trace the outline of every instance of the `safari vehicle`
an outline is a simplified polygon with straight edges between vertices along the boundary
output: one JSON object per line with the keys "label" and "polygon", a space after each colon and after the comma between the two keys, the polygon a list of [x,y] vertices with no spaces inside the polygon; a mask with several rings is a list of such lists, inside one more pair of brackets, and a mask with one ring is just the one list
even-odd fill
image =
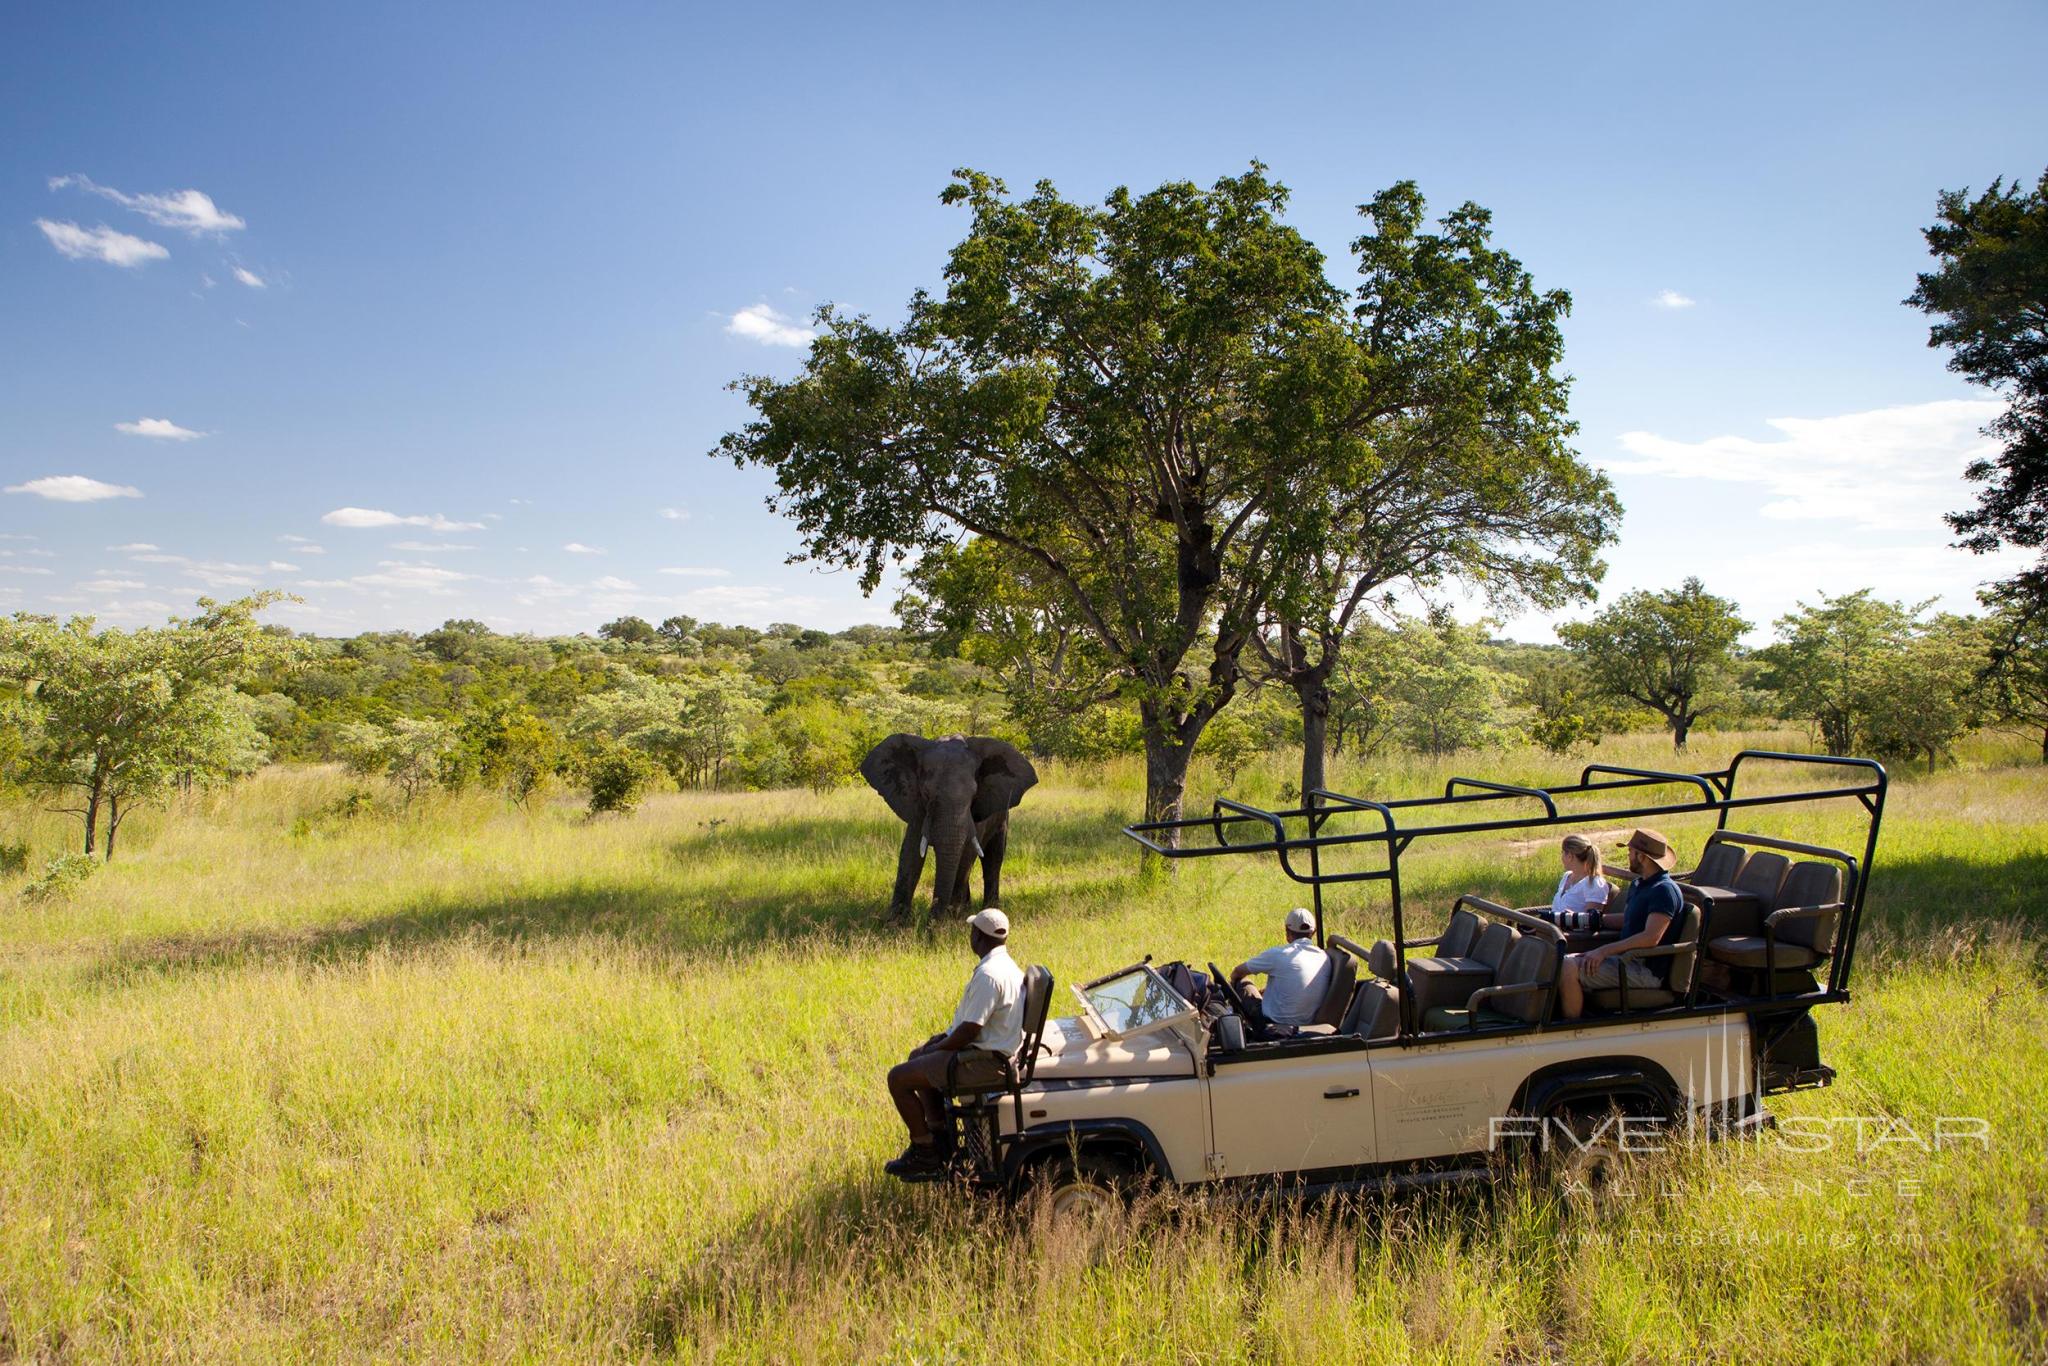
{"label": "safari vehicle", "polygon": [[[1056,985],[1042,966],[1026,972],[1024,1044],[1001,1089],[951,1096],[956,1172],[979,1185],[1014,1194],[1044,1174],[1060,1203],[1091,1202],[1133,1182],[1346,1188],[1406,1186],[1485,1177],[1505,1142],[1538,1145],[1583,1171],[1610,1157],[1629,1130],[1672,1126],[1719,1135],[1767,1124],[1764,1096],[1831,1083],[1834,1072],[1820,1061],[1812,1008],[1845,1000],[1888,782],[1882,766],[1862,759],[1745,750],[1720,772],[1684,773],[1589,764],[1575,784],[1541,788],[1454,777],[1441,795],[1379,802],[1318,789],[1301,808],[1274,812],[1219,798],[1209,816],[1132,825],[1124,833],[1165,859],[1275,856],[1286,875],[1310,889],[1330,965],[1317,1021],[1282,1041],[1249,1041],[1225,974],[1208,965],[1221,1000],[1199,1003],[1147,959],[1073,988],[1077,1011],[1051,1019]],[[1664,987],[1590,991],[1584,1018],[1554,1018],[1562,955],[1599,941],[1561,930],[1542,914],[1463,895],[1417,939],[1402,895],[1401,858],[1415,841],[1570,826],[1590,831],[1687,813],[1718,814],[1696,867],[1678,874],[1686,904],[1676,941],[1631,954],[1670,959]],[[1851,802],[1861,807],[1865,838],[1859,855],[1732,827],[1775,806]],[[1367,946],[1326,930],[1325,888],[1384,881],[1391,897],[1392,938]],[[1818,765],[1835,786],[1786,786]],[[1752,792],[1758,772],[1776,781]]]}

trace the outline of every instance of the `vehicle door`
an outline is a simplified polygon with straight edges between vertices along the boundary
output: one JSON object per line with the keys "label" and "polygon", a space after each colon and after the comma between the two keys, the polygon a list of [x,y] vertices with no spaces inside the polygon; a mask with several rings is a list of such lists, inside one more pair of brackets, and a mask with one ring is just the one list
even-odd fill
{"label": "vehicle door", "polygon": [[1247,1054],[1215,1055],[1210,1085],[1212,1128],[1211,1174],[1230,1177],[1278,1173],[1313,1172],[1362,1166],[1377,1161],[1368,1053],[1362,1047],[1337,1051],[1291,1051],[1284,1047]]}

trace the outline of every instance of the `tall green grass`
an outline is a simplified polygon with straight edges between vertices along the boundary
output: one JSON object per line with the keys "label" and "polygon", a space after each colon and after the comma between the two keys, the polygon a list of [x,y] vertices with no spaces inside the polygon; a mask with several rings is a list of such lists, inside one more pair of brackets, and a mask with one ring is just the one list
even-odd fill
{"label": "tall green grass", "polygon": [[[878,1171],[901,1141],[879,1077],[904,1048],[942,1023],[969,963],[960,931],[882,930],[896,835],[871,793],[664,794],[631,819],[588,821],[566,800],[528,813],[476,796],[365,819],[326,814],[348,784],[327,771],[268,771],[236,792],[133,818],[120,857],[66,904],[26,907],[0,886],[0,1357],[157,1360],[698,1358],[771,1361],[2008,1360],[2048,1356],[2048,903],[2048,772],[1993,740],[1936,776],[1901,775],[1887,819],[1852,1003],[1822,1012],[1823,1050],[1842,1082],[1772,1103],[1786,1117],[1894,1116],[1924,1134],[1938,1115],[1982,1115],[1993,1141],[1932,1152],[1900,1140],[1807,1155],[1775,1142],[1682,1151],[1647,1162],[1614,1209],[1592,1209],[1536,1188],[1277,1208],[1161,1196],[1098,1228],[1070,1228],[946,1188],[901,1188]],[[1302,897],[1266,860],[1212,859],[1146,874],[1117,830],[1138,808],[1138,771],[1049,769],[1018,815],[1005,880],[1019,954],[1071,980],[1145,954],[1236,962]],[[1403,860],[1410,914],[1433,923],[1460,890],[1536,898],[1556,875],[1551,844],[1489,835]],[[1367,795],[1434,791],[1454,771],[1557,781],[1577,764],[1514,753],[1334,767],[1332,785]],[[52,852],[70,837],[59,820],[19,806],[0,813],[0,836]],[[1386,928],[1384,895],[1355,889],[1330,903],[1332,926],[1368,936]],[[1850,821],[1778,809],[1766,829],[1842,840]],[[1798,736],[1698,736],[1692,764],[1719,764],[1741,742],[1797,745]],[[1629,738],[1600,757],[1650,767],[1672,762],[1655,737]],[[1272,802],[1292,774],[1278,758],[1231,786]],[[1691,818],[1667,826],[1689,848],[1704,830]],[[1191,809],[1219,786],[1198,767]]]}

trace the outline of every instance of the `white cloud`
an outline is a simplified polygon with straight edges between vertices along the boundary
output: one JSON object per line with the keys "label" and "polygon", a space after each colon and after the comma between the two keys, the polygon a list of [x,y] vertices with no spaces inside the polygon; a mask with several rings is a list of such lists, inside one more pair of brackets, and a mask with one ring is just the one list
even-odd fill
{"label": "white cloud", "polygon": [[730,578],[730,571],[724,568],[706,567],[665,567],[658,570],[661,574],[674,576],[708,578]]}
{"label": "white cloud", "polygon": [[132,268],[151,260],[166,259],[170,253],[160,244],[120,232],[103,225],[88,229],[71,222],[56,222],[39,218],[34,221],[53,246],[65,257],[80,260],[91,259],[122,267]]}
{"label": "white cloud", "polygon": [[561,547],[565,552],[580,555],[602,555],[606,553],[604,550],[573,541],[565,544]]}
{"label": "white cloud", "polygon": [[273,560],[268,562],[266,568],[271,571],[280,572],[302,572],[300,566],[282,561]]}
{"label": "white cloud", "polygon": [[1682,310],[1696,306],[1696,300],[1676,290],[1664,289],[1650,299],[1651,306],[1671,310]]}
{"label": "white cloud", "polygon": [[0,565],[0,573],[30,576],[51,576],[55,571],[44,567],[35,566]]}
{"label": "white cloud", "polygon": [[152,543],[137,542],[108,547],[109,550],[119,553],[130,553],[153,552],[159,550],[158,546]]}
{"label": "white cloud", "polygon": [[201,438],[205,433],[185,428],[167,419],[146,417],[134,422],[121,422],[114,424],[116,430],[125,434],[155,439],[183,442]]}
{"label": "white cloud", "polygon": [[97,578],[79,582],[76,586],[82,590],[97,593],[111,593],[144,589],[147,585],[141,581],[112,578]]}
{"label": "white cloud", "polygon": [[381,561],[377,572],[356,576],[347,582],[364,587],[426,593],[444,597],[453,592],[456,584],[475,578],[475,576],[430,565]]}
{"label": "white cloud", "polygon": [[141,215],[158,225],[182,230],[195,235],[238,230],[247,226],[244,219],[220,209],[208,195],[193,188],[156,194],[126,194],[114,188],[98,185],[83,174],[54,177],[48,183],[52,191],[73,187],[105,198]]}
{"label": "white cloud", "polygon": [[453,521],[439,514],[425,515],[400,515],[388,511],[344,506],[324,514],[320,520],[327,525],[351,528],[379,528],[401,526],[420,527],[441,533],[484,529],[482,523]]}
{"label": "white cloud", "polygon": [[663,507],[658,510],[658,515],[663,519],[673,521],[687,520],[691,515],[687,510],[676,507]]}
{"label": "white cloud", "polygon": [[1775,440],[1761,440],[1729,435],[1688,443],[1641,431],[1623,433],[1619,443],[1634,458],[1601,462],[1613,473],[1755,484],[1771,499],[1758,510],[1763,517],[1786,520],[1838,520],[1874,529],[1923,531],[1944,541],[1948,538],[1941,514],[1970,504],[1971,494],[1962,472],[1971,460],[1997,449],[1979,430],[2002,410],[1997,400],[1946,400],[1822,418],[1773,418],[1765,423],[1781,435]]}
{"label": "white cloud", "polygon": [[793,347],[807,347],[816,336],[812,329],[803,326],[764,302],[743,308],[730,317],[725,330],[730,334],[763,344]]}
{"label": "white cloud", "polygon": [[262,289],[267,287],[267,281],[255,273],[238,265],[233,267],[232,272],[235,279],[246,286],[255,289]]}
{"label": "white cloud", "polygon": [[318,555],[326,553],[325,548],[310,539],[296,534],[286,533],[277,538],[279,542],[293,546],[297,553],[307,555]]}
{"label": "white cloud", "polygon": [[615,576],[604,576],[592,582],[591,589],[607,592],[635,592],[639,589],[635,583]]}
{"label": "white cloud", "polygon": [[129,486],[112,484],[77,475],[45,477],[6,487],[4,491],[10,494],[30,494],[59,502],[89,502],[117,498],[139,498],[143,496],[139,489]]}
{"label": "white cloud", "polygon": [[473,550],[478,548],[475,544],[442,542],[426,542],[411,540],[392,543],[391,549],[421,553],[430,553]]}

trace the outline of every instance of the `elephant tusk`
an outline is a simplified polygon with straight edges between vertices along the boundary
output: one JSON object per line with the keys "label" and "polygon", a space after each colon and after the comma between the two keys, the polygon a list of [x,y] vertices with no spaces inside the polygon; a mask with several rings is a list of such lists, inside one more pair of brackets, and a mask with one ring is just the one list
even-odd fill
{"label": "elephant tusk", "polygon": [[974,849],[977,858],[985,858],[985,854],[977,835],[970,834],[970,840]]}
{"label": "elephant tusk", "polygon": [[919,856],[921,863],[925,858],[930,850],[929,835],[929,821],[920,829],[919,850]]}

